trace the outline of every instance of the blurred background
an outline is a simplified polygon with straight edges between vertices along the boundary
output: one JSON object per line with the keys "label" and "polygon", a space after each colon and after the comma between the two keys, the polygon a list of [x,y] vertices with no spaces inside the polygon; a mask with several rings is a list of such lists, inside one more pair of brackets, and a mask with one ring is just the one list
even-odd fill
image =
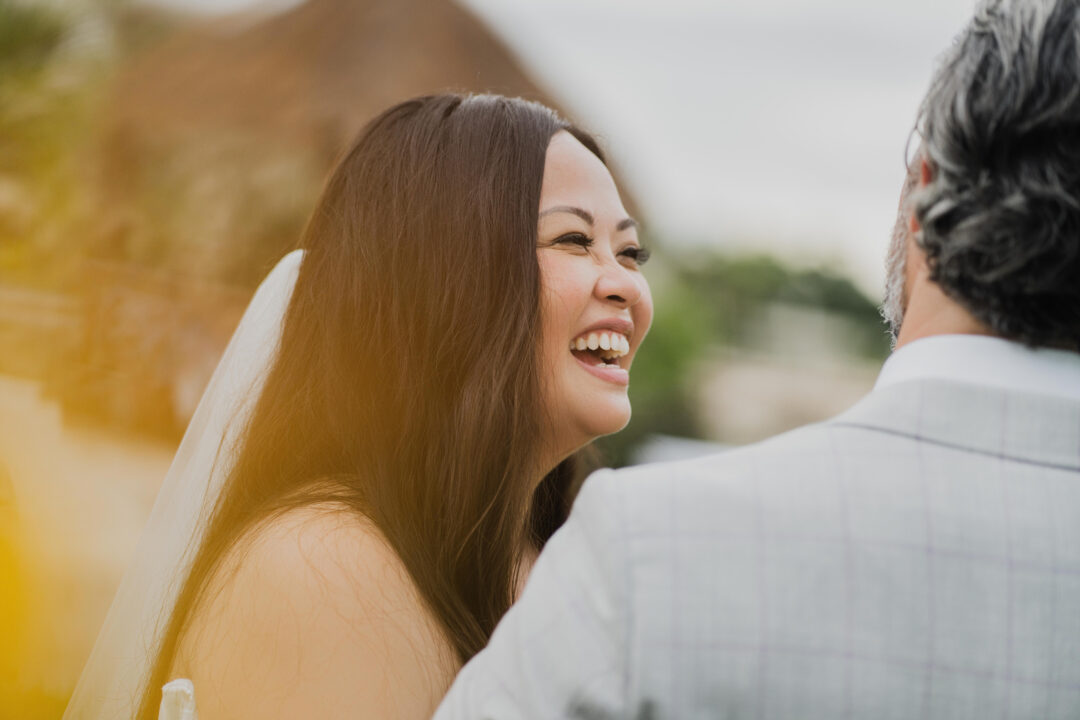
{"label": "blurred background", "polygon": [[0,0],[0,718],[59,718],[188,420],[253,289],[276,260],[293,246],[336,157],[368,117],[417,93],[452,89],[522,95],[552,105],[600,137],[655,257],[646,268],[658,308],[654,327],[633,368],[631,426],[602,445],[610,465],[686,456],[748,442],[836,414],[869,390],[889,345],[878,311],[885,253],[904,169],[905,145],[935,60],[972,11],[970,0],[914,0],[886,5],[855,0],[667,0],[663,3],[640,0]]}

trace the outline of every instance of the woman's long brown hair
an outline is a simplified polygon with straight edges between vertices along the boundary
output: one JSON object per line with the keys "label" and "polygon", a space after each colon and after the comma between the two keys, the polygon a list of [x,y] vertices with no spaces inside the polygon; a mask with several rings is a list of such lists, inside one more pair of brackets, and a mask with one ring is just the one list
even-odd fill
{"label": "woman's long brown hair", "polygon": [[223,556],[254,523],[284,510],[330,500],[370,518],[387,538],[463,663],[482,648],[511,602],[521,550],[530,539],[541,544],[565,516],[564,492],[573,470],[564,462],[533,492],[543,422],[538,361],[540,276],[535,249],[540,195],[547,146],[555,132],[567,129],[600,157],[595,141],[539,104],[496,96],[441,95],[416,99],[394,106],[368,124],[330,178],[302,239],[305,254],[285,320],[280,348],[248,426],[236,450],[236,459],[171,614],[141,699],[139,717],[152,720],[182,634]]}

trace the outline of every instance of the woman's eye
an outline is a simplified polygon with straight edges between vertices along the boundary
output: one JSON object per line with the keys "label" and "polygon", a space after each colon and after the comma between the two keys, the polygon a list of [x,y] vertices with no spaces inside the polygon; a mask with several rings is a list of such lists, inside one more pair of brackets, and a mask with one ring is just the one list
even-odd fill
{"label": "woman's eye", "polygon": [[593,239],[581,233],[568,233],[557,238],[553,244],[574,244],[586,248],[592,247]]}
{"label": "woman's eye", "polygon": [[650,256],[649,250],[641,247],[628,247],[620,253],[621,256],[630,258],[638,266],[644,265],[648,260]]}

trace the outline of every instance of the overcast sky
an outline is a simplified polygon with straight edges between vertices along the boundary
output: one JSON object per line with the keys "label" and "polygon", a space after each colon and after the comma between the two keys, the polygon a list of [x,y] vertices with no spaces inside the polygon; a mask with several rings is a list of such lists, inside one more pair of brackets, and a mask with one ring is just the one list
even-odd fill
{"label": "overcast sky", "polygon": [[[884,249],[895,217],[896,199],[902,179],[904,146],[936,60],[971,14],[973,0],[907,0],[887,3],[858,0],[712,0],[463,0],[516,52],[540,83],[574,115],[573,119],[600,135],[657,234],[674,241],[768,250],[798,261],[840,266],[872,293],[880,286]],[[171,4],[221,11],[267,3],[256,0],[157,0]],[[286,5],[296,0],[270,0],[271,4]]]}

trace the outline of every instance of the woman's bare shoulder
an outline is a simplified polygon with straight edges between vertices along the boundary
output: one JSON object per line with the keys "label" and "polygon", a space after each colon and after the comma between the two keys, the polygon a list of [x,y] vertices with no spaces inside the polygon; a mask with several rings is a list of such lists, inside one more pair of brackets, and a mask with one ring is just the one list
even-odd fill
{"label": "woman's bare shoulder", "polygon": [[239,540],[225,558],[181,643],[176,673],[193,679],[201,718],[345,716],[429,717],[458,668],[453,654],[396,553],[372,522],[356,512],[335,506],[321,505],[294,509],[263,522]]}
{"label": "woman's bare shoulder", "polygon": [[223,589],[228,585],[253,585],[268,591],[283,581],[290,589],[298,581],[304,584],[315,582],[324,595],[333,599],[336,593],[355,594],[362,598],[374,579],[382,586],[403,590],[413,588],[412,583],[400,559],[384,536],[372,521],[359,513],[338,505],[320,504],[291,509],[260,522],[240,538],[226,555],[216,576],[210,584],[212,590]]}

